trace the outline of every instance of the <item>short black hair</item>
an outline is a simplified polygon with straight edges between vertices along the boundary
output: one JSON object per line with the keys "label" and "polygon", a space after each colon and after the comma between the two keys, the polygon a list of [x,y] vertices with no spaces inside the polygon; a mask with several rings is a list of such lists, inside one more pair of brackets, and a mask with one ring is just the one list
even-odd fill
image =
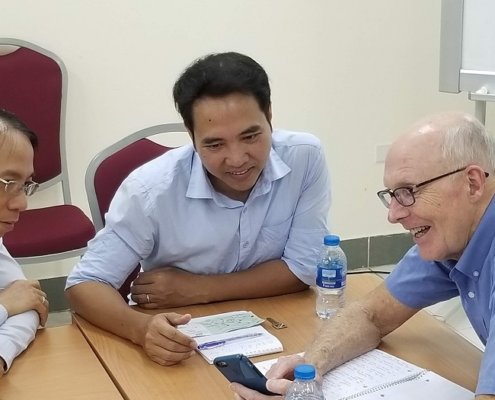
{"label": "short black hair", "polygon": [[[36,148],[38,143],[38,139],[35,133],[23,122],[14,114],[4,109],[0,108],[0,134],[1,134],[8,130],[14,130],[19,132],[27,137],[31,144],[33,148]],[[6,125],[7,129],[2,130],[2,123]]]}
{"label": "short black hair", "polygon": [[234,93],[240,93],[253,96],[257,102],[261,110],[266,116],[269,122],[271,92],[268,77],[264,69],[253,59],[245,55],[234,52],[209,54],[196,60],[183,72],[174,85],[173,92],[175,107],[182,117],[186,127],[194,136],[194,123],[192,115],[192,108],[195,101],[203,97],[222,97]]}

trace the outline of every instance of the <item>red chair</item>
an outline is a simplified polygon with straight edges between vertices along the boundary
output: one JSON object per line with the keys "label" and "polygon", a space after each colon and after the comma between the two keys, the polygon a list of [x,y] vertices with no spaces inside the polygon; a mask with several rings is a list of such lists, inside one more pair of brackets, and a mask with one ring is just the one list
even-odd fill
{"label": "red chair", "polygon": [[38,263],[80,256],[84,253],[88,242],[95,234],[94,226],[89,218],[77,207],[71,204],[71,200],[65,148],[65,109],[67,86],[67,74],[64,64],[56,55],[34,44],[20,40],[0,37],[0,107],[14,113],[31,129],[37,134],[39,143],[34,160],[34,180],[40,183],[39,191],[60,183],[62,187],[63,203],[47,207],[25,210],[20,216],[15,229],[4,236],[4,244],[15,259],[22,264]]}
{"label": "red chair", "polygon": [[[90,163],[86,171],[85,180],[86,191],[93,221],[97,231],[104,227],[104,217],[117,190],[122,182],[134,169],[163,154],[172,148],[157,143],[147,138],[156,135],[164,133],[187,132],[181,123],[172,123],[153,126],[138,131],[122,139],[100,152]],[[119,290],[120,294],[126,299],[130,291],[130,284],[136,277],[140,268],[139,264],[130,275]]]}

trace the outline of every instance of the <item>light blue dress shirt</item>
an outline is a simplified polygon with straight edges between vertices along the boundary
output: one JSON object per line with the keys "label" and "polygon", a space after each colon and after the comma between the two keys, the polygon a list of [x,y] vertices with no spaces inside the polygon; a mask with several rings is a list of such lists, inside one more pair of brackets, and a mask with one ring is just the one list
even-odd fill
{"label": "light blue dress shirt", "polygon": [[474,329],[482,342],[486,346],[481,365],[476,394],[495,394],[495,215],[495,199],[492,200],[476,230],[458,261],[448,260],[439,262],[423,260],[420,256],[416,245],[411,249],[400,262],[386,281],[387,286],[394,297],[407,306],[419,309],[459,295],[464,309]]}
{"label": "light blue dress shirt", "polygon": [[[0,304],[0,356],[6,363],[6,369],[9,369],[15,357],[24,351],[29,344],[34,339],[39,323],[39,316],[37,312],[33,310],[9,317],[5,308]],[[5,247],[0,237],[0,287],[4,288],[14,281],[17,280],[25,279],[22,271],[19,265],[11,256]]]}
{"label": "light blue dress shirt", "polygon": [[162,266],[172,266],[198,274],[220,274],[244,270],[263,262],[282,258],[296,276],[308,285],[314,283],[316,259],[322,238],[327,232],[326,222],[330,204],[330,182],[326,162],[319,140],[310,134],[274,130],[272,136],[272,148],[265,168],[245,203],[228,198],[214,190],[197,154],[191,144],[172,150],[139,168],[129,175],[118,190],[106,215],[106,225],[88,245],[87,252],[68,277],[67,288],[85,281],[101,281],[118,289],[139,262],[145,272]]}

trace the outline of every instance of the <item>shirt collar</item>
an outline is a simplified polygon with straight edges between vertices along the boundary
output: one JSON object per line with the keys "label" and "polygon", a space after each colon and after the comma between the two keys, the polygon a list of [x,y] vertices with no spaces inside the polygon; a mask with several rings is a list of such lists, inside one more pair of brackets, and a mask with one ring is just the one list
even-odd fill
{"label": "shirt collar", "polygon": [[[459,260],[455,265],[455,269],[471,277],[474,270],[480,272],[484,264],[483,262],[477,263],[472,260],[485,260],[491,248],[493,241],[493,228],[495,225],[495,195],[491,200],[474,233],[470,239]],[[452,265],[450,260],[442,263],[445,265]]]}

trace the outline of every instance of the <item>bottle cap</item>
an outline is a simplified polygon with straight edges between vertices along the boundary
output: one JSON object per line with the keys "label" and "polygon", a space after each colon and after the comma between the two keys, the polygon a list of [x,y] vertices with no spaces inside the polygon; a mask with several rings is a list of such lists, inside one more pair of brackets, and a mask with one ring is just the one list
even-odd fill
{"label": "bottle cap", "polygon": [[316,371],[314,366],[310,364],[301,364],[296,366],[294,371],[294,375],[296,379],[309,380],[314,379],[316,375]]}
{"label": "bottle cap", "polygon": [[324,238],[324,244],[327,245],[334,246],[339,245],[340,241],[340,237],[336,235],[326,235]]}

